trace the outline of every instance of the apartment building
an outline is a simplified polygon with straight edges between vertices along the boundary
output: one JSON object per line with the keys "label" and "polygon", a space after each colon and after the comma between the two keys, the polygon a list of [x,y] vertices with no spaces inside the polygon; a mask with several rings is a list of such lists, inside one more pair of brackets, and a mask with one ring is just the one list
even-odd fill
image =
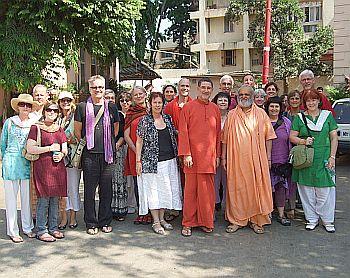
{"label": "apartment building", "polygon": [[[245,14],[239,22],[233,22],[228,19],[226,15],[229,4],[229,0],[199,0],[193,2],[192,12],[190,13],[191,19],[197,22],[197,36],[196,43],[191,46],[191,51],[197,53],[199,57],[199,70],[195,73],[199,76],[210,76],[217,85],[220,77],[225,74],[229,74],[238,79],[246,72],[252,72],[260,74],[262,69],[262,52],[252,46],[248,39],[247,35],[250,21],[253,15]],[[316,31],[317,26],[324,26],[332,23],[334,12],[334,0],[300,0],[300,5],[304,12],[305,18],[303,25],[305,35],[308,36]],[[327,59],[332,59],[332,51],[324,58]],[[292,81],[292,86],[297,87],[297,80]],[[325,80],[326,83],[330,81]]]}

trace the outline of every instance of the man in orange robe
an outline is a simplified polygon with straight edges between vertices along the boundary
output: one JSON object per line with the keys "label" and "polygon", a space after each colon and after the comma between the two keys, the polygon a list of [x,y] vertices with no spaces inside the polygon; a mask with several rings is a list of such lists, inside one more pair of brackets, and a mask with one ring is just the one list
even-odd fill
{"label": "man in orange robe", "polygon": [[179,128],[179,156],[183,156],[185,179],[182,231],[182,236],[191,236],[191,227],[201,227],[204,232],[212,232],[214,227],[215,192],[214,183],[214,177],[220,158],[220,141],[221,119],[219,108],[208,100],[213,92],[213,84],[211,80],[206,77],[198,81],[198,85],[197,92],[198,98],[188,103],[184,106],[180,115]]}
{"label": "man in orange robe", "polygon": [[271,155],[272,139],[276,138],[274,131],[269,118],[263,109],[256,106],[253,101],[253,96],[254,92],[253,88],[247,85],[243,85],[239,90],[238,95],[238,105],[235,109],[230,111],[224,126],[222,137],[222,164],[227,170],[226,213],[226,219],[231,223],[226,229],[227,233],[232,233],[236,231],[240,228],[249,225],[257,233],[264,233],[263,225],[271,223],[269,216],[273,209],[272,192],[269,170],[271,162]]}

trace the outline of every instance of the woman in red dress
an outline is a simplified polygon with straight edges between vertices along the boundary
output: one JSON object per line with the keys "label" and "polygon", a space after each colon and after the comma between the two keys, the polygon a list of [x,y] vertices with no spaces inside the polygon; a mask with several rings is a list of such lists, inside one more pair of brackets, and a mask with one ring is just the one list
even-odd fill
{"label": "woman in red dress", "polygon": [[[37,239],[46,242],[52,242],[58,239],[64,238],[64,234],[58,230],[58,197],[67,197],[67,182],[66,169],[64,163],[63,158],[67,153],[67,139],[63,130],[55,123],[58,117],[59,109],[57,104],[53,103],[48,103],[44,108],[44,114],[43,119],[39,125],[32,125],[28,136],[27,147],[28,152],[34,154],[39,154],[39,159],[33,162],[33,173],[34,183],[38,199],[36,213]],[[38,129],[40,129],[41,140],[40,144],[36,142]],[[48,230],[46,226],[47,222]]]}

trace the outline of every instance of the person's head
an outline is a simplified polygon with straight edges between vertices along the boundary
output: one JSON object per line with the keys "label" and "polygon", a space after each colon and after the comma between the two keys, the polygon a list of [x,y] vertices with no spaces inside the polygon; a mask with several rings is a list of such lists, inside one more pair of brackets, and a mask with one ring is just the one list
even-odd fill
{"label": "person's head", "polygon": [[319,93],[323,93],[324,92],[324,88],[320,86],[318,88],[317,86],[317,90]]}
{"label": "person's head", "polygon": [[239,88],[238,93],[238,105],[242,108],[248,108],[252,106],[253,102],[254,94],[254,90],[251,86],[247,85],[243,85]]}
{"label": "person's head", "polygon": [[298,109],[300,107],[301,103],[301,95],[299,91],[297,90],[292,90],[288,95],[288,103],[291,108]]}
{"label": "person's head", "polygon": [[264,104],[266,100],[267,96],[267,95],[263,89],[256,89],[254,92],[254,102],[257,106],[262,107],[263,107]]}
{"label": "person's head", "polygon": [[244,75],[243,78],[243,85],[245,85],[250,86],[254,88],[255,86],[255,78],[253,74],[252,73],[248,73]]}
{"label": "person's head", "polygon": [[58,99],[58,103],[60,111],[67,110],[65,111],[74,110],[75,107],[74,102],[74,98],[71,92],[65,91],[61,91],[59,94]]}
{"label": "person's head", "polygon": [[309,90],[313,89],[315,84],[315,80],[314,73],[310,70],[305,70],[301,72],[299,76],[299,80],[303,88],[303,90]]}
{"label": "person's head", "polygon": [[230,106],[231,102],[231,98],[230,97],[227,93],[223,92],[218,92],[220,93],[216,94],[212,100],[212,102],[216,104],[220,110],[228,110]]}
{"label": "person's head", "polygon": [[232,88],[234,84],[234,82],[233,78],[229,75],[225,75],[221,77],[220,82],[220,91],[229,94],[227,95],[231,95]]}
{"label": "person's head", "polygon": [[271,97],[278,96],[278,90],[279,92],[278,85],[274,82],[269,82],[265,85],[264,89],[268,97]]}
{"label": "person's head", "polygon": [[213,91],[213,82],[208,78],[202,78],[198,81],[197,86],[197,94],[198,98],[204,101],[209,101],[211,95]]}
{"label": "person's head", "polygon": [[109,102],[116,103],[116,99],[115,92],[111,89],[106,89],[105,92],[104,96],[105,100],[107,100]]}
{"label": "person's head", "polygon": [[21,116],[27,117],[29,114],[31,112],[35,110],[39,107],[39,103],[35,101],[34,101],[32,96],[28,94],[21,94],[16,98],[12,98],[11,101],[11,105],[12,109],[16,112]]}
{"label": "person's head", "polygon": [[288,94],[283,94],[280,96],[282,103],[283,107],[283,111],[286,111],[289,106],[288,99]]}
{"label": "person's head", "polygon": [[34,101],[36,101],[41,104],[39,105],[44,105],[48,102],[49,98],[50,97],[46,86],[41,84],[37,84],[33,89],[33,97]]}
{"label": "person's head", "polygon": [[90,77],[90,79],[88,81],[90,94],[92,98],[92,99],[99,100],[103,98],[104,97],[105,87],[105,79],[104,77],[99,75],[97,75]]}
{"label": "person's head", "polygon": [[176,87],[170,84],[164,86],[162,91],[166,101],[168,102],[172,101],[175,97],[177,93],[176,88]]}
{"label": "person's head", "polygon": [[44,122],[54,122],[58,119],[59,111],[59,107],[57,103],[52,102],[48,102],[44,107],[43,113],[44,111],[43,118]]}
{"label": "person's head", "polygon": [[126,113],[130,107],[130,106],[132,102],[132,97],[131,93],[127,92],[120,92],[118,96],[116,102],[118,109],[124,111],[122,112]]}
{"label": "person's head", "polygon": [[160,92],[151,92],[149,98],[149,104],[151,109],[151,113],[154,114],[160,114],[162,111],[165,101],[164,95]]}
{"label": "person's head", "polygon": [[179,95],[183,97],[187,97],[189,95],[190,89],[190,80],[187,78],[182,78],[178,83],[178,89]]}
{"label": "person's head", "polygon": [[312,91],[308,91],[303,94],[303,98],[302,99],[305,110],[310,111],[314,111],[318,109],[322,106],[320,93],[319,93],[316,91],[310,90]]}
{"label": "person's head", "polygon": [[134,86],[132,90],[131,91],[132,97],[132,101],[137,105],[141,105],[141,106],[145,105],[146,91],[142,86]]}
{"label": "person's head", "polygon": [[269,117],[276,117],[281,118],[283,113],[281,97],[276,96],[274,97],[269,98],[265,104],[265,110]]}

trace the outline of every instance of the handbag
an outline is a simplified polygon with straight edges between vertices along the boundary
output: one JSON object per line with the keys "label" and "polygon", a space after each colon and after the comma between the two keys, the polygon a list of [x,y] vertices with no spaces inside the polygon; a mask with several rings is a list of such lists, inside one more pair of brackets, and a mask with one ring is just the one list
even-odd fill
{"label": "handbag", "polygon": [[[28,152],[26,144],[23,148],[22,152],[22,156],[26,159],[30,161],[34,161],[38,160],[40,155],[38,154],[33,154],[29,152]],[[37,127],[37,140],[36,138],[37,146],[41,147],[41,133],[40,129],[38,125],[34,125]]]}
{"label": "handbag", "polygon": [[[75,152],[71,160],[70,165],[73,167],[77,168],[81,168],[81,159],[83,151],[86,145],[86,136],[79,141]],[[104,111],[104,109],[102,105],[101,107],[97,114],[95,119],[94,128],[95,128],[102,115]]]}
{"label": "handbag", "polygon": [[[301,169],[309,167],[313,164],[314,154],[314,149],[312,146],[302,145],[297,145],[292,148],[290,154],[290,159],[292,162],[293,168],[297,169]],[[312,137],[310,131],[309,127],[307,125],[305,116],[302,112],[303,121],[307,129],[308,135],[310,137]]]}

